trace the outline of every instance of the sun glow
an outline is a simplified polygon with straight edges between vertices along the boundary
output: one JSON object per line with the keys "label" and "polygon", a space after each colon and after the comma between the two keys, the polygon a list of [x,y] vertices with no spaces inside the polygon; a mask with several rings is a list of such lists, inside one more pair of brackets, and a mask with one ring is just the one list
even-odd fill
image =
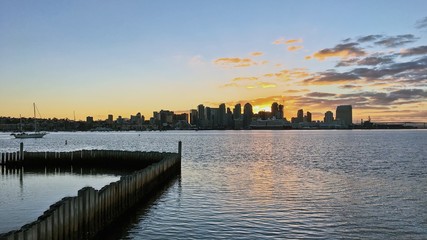
{"label": "sun glow", "polygon": [[271,106],[269,105],[256,105],[254,106],[253,107],[253,111],[254,113],[258,113],[260,111],[269,111],[267,112],[271,111]]}

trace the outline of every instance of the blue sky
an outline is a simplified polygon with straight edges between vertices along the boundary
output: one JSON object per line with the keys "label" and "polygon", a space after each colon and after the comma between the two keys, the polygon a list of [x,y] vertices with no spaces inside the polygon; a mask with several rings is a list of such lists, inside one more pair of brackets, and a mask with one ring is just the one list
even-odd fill
{"label": "blue sky", "polygon": [[[392,55],[413,48],[426,46],[427,27],[421,26],[426,17],[427,1],[159,1],[0,1],[0,116],[31,116],[32,102],[37,102],[43,117],[72,117],[73,111],[82,119],[89,115],[103,119],[109,114],[126,116],[140,112],[150,118],[152,111],[163,109],[182,111],[194,108],[200,103],[211,106],[224,102],[230,107],[237,102],[250,102],[262,109],[278,99],[284,101],[288,118],[294,115],[296,109],[303,108],[313,112],[315,118],[320,119],[326,109],[335,110],[336,104],[356,102],[354,93],[366,97],[355,103],[355,119],[374,115],[379,119],[399,119],[403,116],[421,121],[426,120],[426,79],[421,70],[414,69],[422,78],[402,80],[402,71],[391,75],[382,75],[374,87],[364,74],[353,81],[323,82],[306,80],[324,76],[326,71],[332,69],[339,73],[350,72],[361,65],[362,57],[391,57],[394,61],[368,66],[373,69],[396,68],[395,63],[414,62],[427,55],[422,51],[406,57]],[[264,76],[282,71],[292,72],[286,80]],[[359,58],[359,64],[336,68],[338,62]],[[313,56],[326,48],[336,55],[321,59]],[[392,47],[377,42],[393,39],[408,41]],[[371,42],[357,42],[360,37],[378,35]],[[229,61],[239,61],[244,59],[250,66],[242,66]],[[304,72],[309,75],[296,77],[294,72]],[[408,76],[414,72],[404,71]],[[338,46],[346,43],[355,45]]]}

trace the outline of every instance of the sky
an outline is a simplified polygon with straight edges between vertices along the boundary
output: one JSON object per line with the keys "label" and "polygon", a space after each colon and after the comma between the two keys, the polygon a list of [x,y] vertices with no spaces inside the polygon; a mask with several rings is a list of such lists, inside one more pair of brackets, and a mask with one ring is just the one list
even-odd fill
{"label": "sky", "polygon": [[223,103],[232,109],[236,103],[252,103],[255,111],[268,110],[274,101],[285,105],[285,118],[295,117],[298,109],[311,112],[314,120],[323,120],[324,113],[329,110],[335,113],[336,105],[352,104],[353,108],[353,123],[369,117],[374,121],[403,122],[427,122],[427,0],[332,1],[243,0],[193,1],[85,1],[22,1],[2,0],[0,4],[0,116],[29,117],[33,115],[33,101],[37,106],[42,118],[54,118],[85,119],[87,115],[99,119],[106,119],[108,114],[127,117],[140,111],[147,119],[161,109],[182,112],[197,108],[200,103],[214,108]]}

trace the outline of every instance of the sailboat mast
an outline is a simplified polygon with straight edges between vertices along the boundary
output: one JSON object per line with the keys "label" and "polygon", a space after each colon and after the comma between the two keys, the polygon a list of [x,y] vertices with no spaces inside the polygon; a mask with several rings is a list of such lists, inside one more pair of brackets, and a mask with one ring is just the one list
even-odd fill
{"label": "sailboat mast", "polygon": [[33,103],[34,113],[34,131],[37,132],[37,128],[36,117],[36,110],[35,103]]}

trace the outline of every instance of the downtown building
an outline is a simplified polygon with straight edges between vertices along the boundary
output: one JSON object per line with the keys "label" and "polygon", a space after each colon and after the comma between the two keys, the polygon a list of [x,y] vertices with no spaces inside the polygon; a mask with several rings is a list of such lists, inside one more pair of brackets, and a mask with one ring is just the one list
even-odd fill
{"label": "downtown building", "polygon": [[350,105],[341,105],[336,107],[336,120],[342,127],[343,128],[349,128],[353,125],[352,120],[352,106]]}

